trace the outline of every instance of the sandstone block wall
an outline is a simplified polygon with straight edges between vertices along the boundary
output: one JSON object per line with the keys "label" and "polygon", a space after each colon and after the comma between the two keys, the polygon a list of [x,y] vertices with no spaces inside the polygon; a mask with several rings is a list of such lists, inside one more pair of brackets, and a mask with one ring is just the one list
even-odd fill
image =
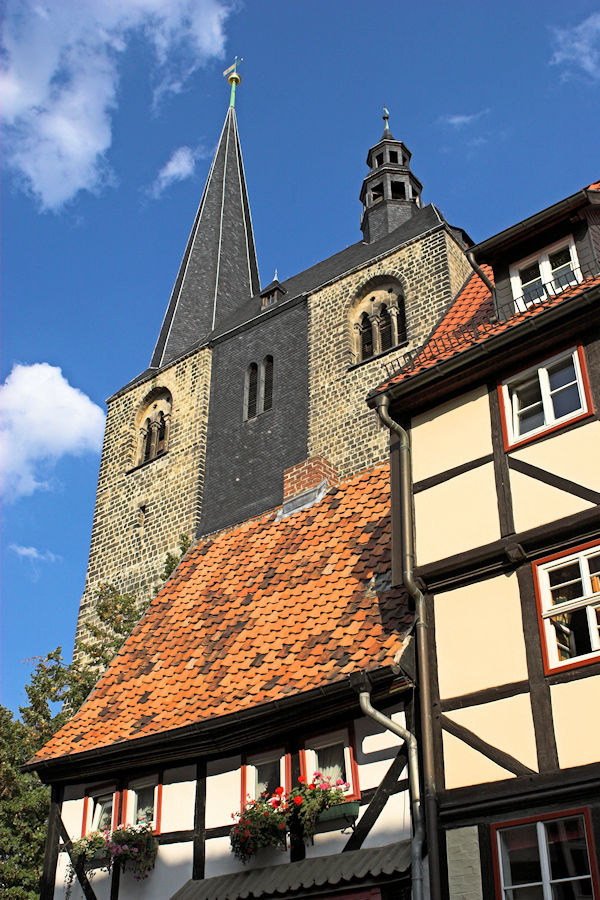
{"label": "sandstone block wall", "polygon": [[482,890],[480,856],[478,837],[478,830],[476,826],[472,826],[449,830],[446,835],[449,887],[449,895],[452,900],[482,900],[483,896]]}
{"label": "sandstone block wall", "polygon": [[[370,389],[377,386],[387,375],[387,369],[400,366],[404,353],[419,346],[427,337],[463,284],[471,270],[462,250],[443,225],[434,231],[413,241],[379,260],[316,291],[308,299],[309,325],[309,457],[322,456],[336,468],[341,478],[388,459],[388,431],[379,425],[376,413],[366,407],[365,398]],[[354,325],[354,305],[366,283],[379,276],[397,280],[403,289],[408,343],[357,365]]]}
{"label": "sandstone block wall", "polygon": [[[112,583],[121,591],[137,593],[141,599],[152,598],[167,551],[178,552],[179,535],[185,534],[193,539],[200,520],[205,456],[211,364],[211,351],[205,348],[171,366],[144,383],[136,385],[109,401],[92,534],[87,578],[79,613],[78,636],[84,620],[93,615],[94,593],[100,583]],[[140,465],[140,430],[146,397],[158,388],[169,390],[173,397],[167,453]]]}

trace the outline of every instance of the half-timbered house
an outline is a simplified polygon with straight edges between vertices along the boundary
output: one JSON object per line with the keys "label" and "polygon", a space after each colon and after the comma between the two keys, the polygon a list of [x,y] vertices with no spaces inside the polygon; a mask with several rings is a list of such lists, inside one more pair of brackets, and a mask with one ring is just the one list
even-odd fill
{"label": "half-timbered house", "polygon": [[600,183],[596,183],[472,248],[468,253],[476,271],[424,346],[369,397],[392,432],[394,585],[411,575],[426,634],[419,647],[429,678],[422,701],[431,711],[432,757],[424,780],[433,787],[440,832],[439,855],[443,889],[451,898],[598,898],[598,854],[600,847],[600,532]]}

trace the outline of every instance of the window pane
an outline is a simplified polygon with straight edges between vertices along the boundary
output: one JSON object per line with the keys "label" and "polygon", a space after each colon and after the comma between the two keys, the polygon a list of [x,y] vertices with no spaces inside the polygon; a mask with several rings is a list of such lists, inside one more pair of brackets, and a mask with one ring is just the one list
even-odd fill
{"label": "window pane", "polygon": [[563,882],[552,885],[552,896],[553,900],[592,900],[593,896],[591,878],[585,878],[581,880]]}
{"label": "window pane", "polygon": [[537,374],[534,378],[515,386],[514,390],[517,397],[518,409],[521,410],[534,406],[541,402],[541,390]]}
{"label": "window pane", "polygon": [[586,607],[556,616],[550,619],[555,633],[558,651],[559,660],[562,661],[586,654],[592,651],[589,626]]}
{"label": "window pane", "polygon": [[516,889],[506,890],[504,893],[507,900],[544,900],[543,887],[539,885],[530,886]]}
{"label": "window pane", "polygon": [[555,418],[558,419],[564,416],[568,415],[581,409],[582,407],[578,386],[574,384],[552,395],[552,400]]}
{"label": "window pane", "polygon": [[[500,832],[504,882],[508,885],[514,885],[540,882],[542,877],[536,827],[535,823],[508,829]],[[527,897],[527,894],[518,894],[522,897]],[[532,897],[538,896],[532,893]]]}
{"label": "window pane", "polygon": [[[589,571],[591,576],[598,575],[600,574],[600,554],[588,557],[588,561]],[[599,588],[593,588],[593,591],[600,590],[600,586]]]}
{"label": "window pane", "polygon": [[549,821],[545,825],[546,838],[548,849],[552,879],[571,878],[577,876],[589,874],[589,864],[584,823],[581,816]]}
{"label": "window pane", "polygon": [[111,828],[112,818],[112,811],[113,799],[112,794],[101,797],[94,798],[94,806],[92,818],[92,830],[96,830],[103,831]]}
{"label": "window pane", "polygon": [[520,270],[519,274],[523,286],[528,283],[540,278],[539,264],[537,261]]}
{"label": "window pane", "polygon": [[576,381],[576,375],[573,360],[570,356],[567,360],[563,360],[555,364],[547,369],[549,378],[550,388],[553,391],[560,387],[563,387]]}
{"label": "window pane", "polygon": [[337,743],[328,747],[320,748],[316,751],[317,769],[325,777],[330,776],[333,782],[340,778],[347,782],[345,764],[344,747],[344,743]]}
{"label": "window pane", "polygon": [[550,265],[553,271],[558,268],[567,265],[571,266],[571,257],[569,247],[565,247],[549,255]]}
{"label": "window pane", "polygon": [[580,567],[578,561],[574,561],[550,570],[548,574],[552,602],[554,605],[583,597],[584,593],[583,583],[581,579]]}
{"label": "window pane", "polygon": [[134,822],[137,824],[152,822],[154,817],[154,785],[149,785],[135,790],[135,815]]}
{"label": "window pane", "polygon": [[278,759],[260,764],[255,767],[256,772],[255,797],[257,798],[266,792],[269,796],[274,793],[276,789],[280,784],[280,763]]}

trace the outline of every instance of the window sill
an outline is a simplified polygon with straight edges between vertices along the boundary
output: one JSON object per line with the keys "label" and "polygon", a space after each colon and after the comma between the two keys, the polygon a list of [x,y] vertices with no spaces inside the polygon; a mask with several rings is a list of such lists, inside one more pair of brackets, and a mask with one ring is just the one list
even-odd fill
{"label": "window sill", "polygon": [[553,435],[560,431],[566,430],[573,426],[593,417],[595,418],[594,413],[590,411],[586,411],[564,421],[555,424],[541,431],[539,431],[526,437],[521,438],[513,443],[509,443],[508,435],[505,435],[505,451],[510,452]]}
{"label": "window sill", "polygon": [[546,676],[556,675],[577,669],[600,662],[600,652],[596,652],[581,658],[577,658],[554,665],[546,661],[544,667]]}
{"label": "window sill", "polygon": [[407,347],[410,341],[406,340],[388,349],[370,357],[368,359],[362,360],[348,367],[347,371],[349,372],[366,365],[374,361],[379,360],[394,352],[396,352]]}
{"label": "window sill", "polygon": [[145,461],[137,465],[126,471],[126,476],[145,467],[150,465],[160,459],[164,459],[168,454],[168,450],[159,454],[155,457],[151,459]]}

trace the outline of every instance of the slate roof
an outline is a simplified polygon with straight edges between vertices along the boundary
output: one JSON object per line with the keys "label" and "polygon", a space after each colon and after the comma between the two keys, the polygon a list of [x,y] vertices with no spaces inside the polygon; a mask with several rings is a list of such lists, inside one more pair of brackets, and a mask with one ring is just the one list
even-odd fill
{"label": "slate roof", "polygon": [[[416,353],[406,356],[402,365],[397,371],[370,393],[371,397],[409,380],[468,350],[543,314],[549,309],[568,302],[592,287],[600,285],[600,275],[585,277],[582,282],[566,289],[560,293],[537,302],[525,311],[514,313],[504,321],[498,321],[490,291],[480,277],[474,272],[448,311],[428,339]],[[492,267],[481,265],[482,269],[489,279],[493,281]]]}
{"label": "slate roof", "polygon": [[205,340],[214,327],[230,315],[234,309],[259,291],[260,285],[253,232],[235,110],[229,107],[221,135],[153,355],[150,367],[164,366],[183,354],[199,341]]}
{"label": "slate roof", "polygon": [[407,872],[410,867],[410,840],[384,846],[340,853],[322,857],[314,857],[297,862],[243,871],[196,881],[190,880],[172,896],[171,900],[244,900],[248,898],[272,898],[323,886],[349,886],[370,876],[391,875]]}
{"label": "slate roof", "polygon": [[385,465],[357,474],[332,490],[316,505],[283,518],[272,512],[201,540],[193,547],[153,603],[79,712],[38,752],[35,761],[57,759],[203,722],[341,681],[358,669],[376,670],[389,666],[400,641],[412,622],[404,593],[388,589],[385,575],[390,569],[389,469]]}

